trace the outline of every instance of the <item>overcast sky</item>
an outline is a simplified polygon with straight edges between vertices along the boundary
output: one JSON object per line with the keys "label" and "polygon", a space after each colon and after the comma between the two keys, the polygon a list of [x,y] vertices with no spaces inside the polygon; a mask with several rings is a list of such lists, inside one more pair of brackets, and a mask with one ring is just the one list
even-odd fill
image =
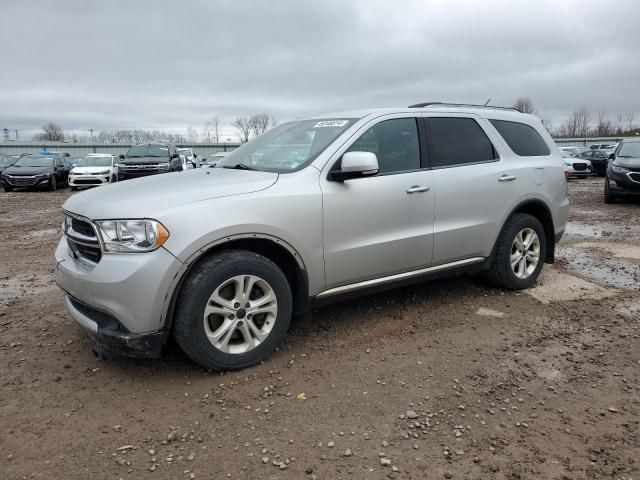
{"label": "overcast sky", "polygon": [[164,129],[183,134],[188,126],[198,127],[215,113],[227,124],[237,115],[265,111],[283,120],[316,113],[368,106],[405,106],[414,102],[439,100],[481,103],[492,97],[492,104],[509,105],[520,95],[530,96],[541,114],[557,124],[572,110],[584,104],[593,112],[604,107],[612,118],[617,111],[634,111],[640,117],[640,2],[636,0],[594,1],[501,0],[463,1],[335,0],[127,1],[0,0],[0,128],[18,129],[28,139],[44,122],[55,121],[69,131],[104,130],[120,128]]}

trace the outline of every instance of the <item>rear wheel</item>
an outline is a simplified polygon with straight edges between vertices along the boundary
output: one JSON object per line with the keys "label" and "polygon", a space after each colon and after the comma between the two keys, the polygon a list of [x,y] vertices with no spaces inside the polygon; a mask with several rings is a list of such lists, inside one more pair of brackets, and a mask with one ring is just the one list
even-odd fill
{"label": "rear wheel", "polygon": [[184,284],[177,304],[173,330],[175,339],[182,349],[191,359],[205,368],[218,370],[239,369],[255,364],[267,357],[283,339],[290,324],[292,313],[292,298],[291,289],[284,274],[277,265],[267,258],[252,252],[236,250],[221,253],[206,260],[196,267]]}
{"label": "rear wheel", "polygon": [[611,204],[616,203],[617,197],[611,192],[610,183],[609,179],[607,178],[605,179],[604,190],[604,203],[607,204]]}
{"label": "rear wheel", "polygon": [[495,257],[488,276],[491,281],[500,287],[512,290],[526,289],[535,283],[543,267],[547,247],[544,228],[538,219],[528,214],[516,213],[510,217],[503,228],[497,243]]}
{"label": "rear wheel", "polygon": [[56,191],[57,189],[57,184],[55,176],[52,176],[48,184],[48,190],[51,191]]}

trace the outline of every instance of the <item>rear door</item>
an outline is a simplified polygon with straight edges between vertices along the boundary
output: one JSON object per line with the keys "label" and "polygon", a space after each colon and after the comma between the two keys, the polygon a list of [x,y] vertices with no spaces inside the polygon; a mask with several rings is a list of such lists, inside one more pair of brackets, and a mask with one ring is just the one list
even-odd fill
{"label": "rear door", "polygon": [[501,148],[499,138],[487,121],[470,115],[441,114],[426,116],[425,121],[431,166],[434,174],[435,192],[435,211],[433,264],[438,265],[466,259],[489,256],[506,213],[517,201],[522,193],[521,171]]}

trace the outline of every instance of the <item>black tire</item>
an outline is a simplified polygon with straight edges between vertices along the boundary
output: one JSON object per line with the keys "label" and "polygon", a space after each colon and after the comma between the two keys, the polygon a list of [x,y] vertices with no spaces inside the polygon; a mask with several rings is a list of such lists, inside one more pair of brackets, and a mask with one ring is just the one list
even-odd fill
{"label": "black tire", "polygon": [[604,190],[604,203],[607,204],[612,204],[616,203],[617,197],[611,192],[609,179],[607,178],[605,179]]}
{"label": "black tire", "polygon": [[78,189],[78,187],[74,186],[72,186],[70,187],[71,191],[77,191]]}
{"label": "black tire", "polygon": [[13,190],[13,188],[11,187],[4,187],[4,191],[7,192],[12,192]]}
{"label": "black tire", "polygon": [[[547,249],[547,243],[544,228],[538,219],[530,215],[521,213],[516,213],[509,218],[505,224],[498,239],[495,249],[495,255],[491,266],[487,276],[497,286],[510,290],[519,290],[528,288],[534,284],[537,280],[543,267]],[[526,278],[519,278],[514,272],[511,266],[510,258],[512,253],[512,246],[517,234],[527,227],[534,230],[539,238],[540,246],[540,254],[538,263],[534,271]]]}
{"label": "black tire", "polygon": [[113,183],[115,183],[117,180],[116,176],[114,175],[112,175],[110,182]]}
{"label": "black tire", "polygon": [[[204,260],[196,266],[184,283],[180,292],[173,323],[173,334],[179,346],[192,360],[207,369],[220,370],[232,370],[244,368],[256,364],[271,354],[284,337],[290,325],[292,314],[292,298],[291,289],[286,277],[278,266],[270,260],[253,252],[237,250],[223,252]],[[269,334],[258,346],[244,353],[232,354],[223,352],[211,344],[206,336],[204,322],[204,310],[209,298],[216,288],[229,279],[238,275],[256,275],[265,280],[275,293],[278,309],[274,324]]]}
{"label": "black tire", "polygon": [[57,189],[57,184],[55,176],[52,176],[48,184],[48,190],[51,191],[56,191]]}

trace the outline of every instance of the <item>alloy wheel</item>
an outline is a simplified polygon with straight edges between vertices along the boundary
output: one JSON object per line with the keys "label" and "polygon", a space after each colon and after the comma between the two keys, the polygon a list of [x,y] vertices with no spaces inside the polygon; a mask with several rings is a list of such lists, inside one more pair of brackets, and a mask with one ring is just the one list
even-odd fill
{"label": "alloy wheel", "polygon": [[530,228],[526,228],[518,232],[512,244],[510,260],[511,267],[515,275],[521,279],[525,279],[532,275],[536,269],[540,260],[540,240],[536,231]]}

